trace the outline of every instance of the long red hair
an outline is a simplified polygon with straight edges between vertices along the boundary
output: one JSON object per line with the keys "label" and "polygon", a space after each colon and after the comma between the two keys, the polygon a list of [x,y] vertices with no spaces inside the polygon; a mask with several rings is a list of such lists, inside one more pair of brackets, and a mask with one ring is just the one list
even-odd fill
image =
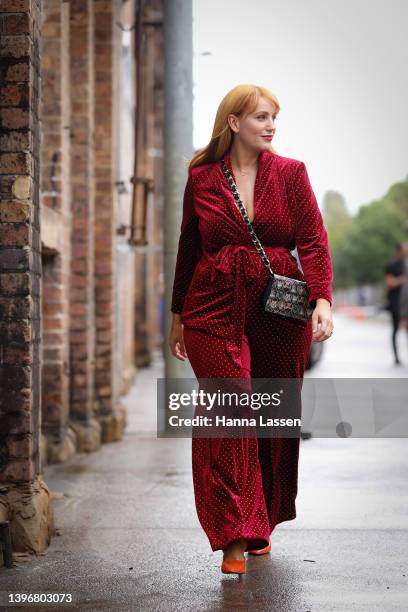
{"label": "long red hair", "polygon": [[[218,161],[229,148],[232,144],[233,134],[228,122],[228,117],[231,113],[243,118],[248,114],[255,112],[261,96],[266,98],[275,105],[277,114],[280,110],[280,106],[276,97],[271,91],[264,87],[250,84],[240,84],[228,92],[222,100],[217,110],[211,140],[206,146],[195,153],[188,164],[188,172],[190,173],[192,168],[199,165]],[[278,152],[270,145],[269,150],[275,154]]]}

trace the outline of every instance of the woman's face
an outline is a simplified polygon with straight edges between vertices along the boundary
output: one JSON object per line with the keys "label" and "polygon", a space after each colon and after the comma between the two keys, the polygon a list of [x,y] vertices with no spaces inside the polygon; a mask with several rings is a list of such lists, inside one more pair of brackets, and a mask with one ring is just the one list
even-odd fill
{"label": "woman's face", "polygon": [[231,128],[234,132],[234,139],[238,139],[246,147],[259,151],[270,148],[272,140],[264,137],[267,136],[273,136],[276,130],[275,121],[277,115],[276,110],[276,106],[266,98],[261,97],[255,112],[248,114],[245,118],[240,118],[233,114],[229,114],[229,123]]}

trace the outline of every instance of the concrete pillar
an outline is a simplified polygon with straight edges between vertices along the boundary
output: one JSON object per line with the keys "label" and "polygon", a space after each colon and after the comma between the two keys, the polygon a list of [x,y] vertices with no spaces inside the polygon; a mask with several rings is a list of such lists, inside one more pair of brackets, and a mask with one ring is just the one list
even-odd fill
{"label": "concrete pillar", "polygon": [[[134,30],[123,32],[122,27],[128,29],[135,24],[135,3],[131,0],[121,4],[114,34],[115,39],[114,60],[116,68],[114,72],[115,113],[114,117],[116,134],[120,136],[116,152],[116,173],[115,180],[117,184],[115,217],[116,221],[115,252],[115,284],[114,293],[116,297],[115,304],[115,377],[118,381],[121,394],[127,393],[135,377],[136,367],[134,354],[135,340],[135,314],[134,299],[136,279],[134,262],[135,256],[131,247],[128,243],[128,236],[132,206],[132,187],[131,178],[134,172],[135,138],[135,67]],[[127,299],[122,298],[127,294]]]}
{"label": "concrete pillar", "polygon": [[192,0],[175,0],[171,2],[164,2],[164,53],[165,57],[164,80],[164,126],[164,192],[165,196],[164,219],[164,256],[163,260],[165,285],[165,335],[164,340],[165,374],[166,378],[185,378],[194,376],[189,361],[183,362],[171,355],[168,345],[168,337],[171,318],[171,296],[182,213],[182,200],[187,177],[185,160],[191,158],[193,154],[193,91],[192,68],[193,43],[192,38]]}

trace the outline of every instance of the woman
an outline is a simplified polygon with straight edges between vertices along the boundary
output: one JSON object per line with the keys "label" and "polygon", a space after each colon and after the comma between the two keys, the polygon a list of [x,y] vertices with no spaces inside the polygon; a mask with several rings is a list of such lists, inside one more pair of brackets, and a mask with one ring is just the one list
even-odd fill
{"label": "woman", "polygon": [[[279,104],[275,96],[266,88],[252,85],[238,85],[226,95],[219,106],[210,143],[191,159],[183,202],[183,213],[174,280],[171,310],[173,314],[169,343],[173,355],[181,360],[188,358],[197,378],[295,378],[302,379],[312,339],[320,342],[329,338],[333,330],[332,312],[332,269],[326,230],[303,162],[278,155],[271,146]],[[245,553],[262,554],[271,550],[270,535],[277,523],[296,518],[295,500],[297,489],[299,438],[259,438],[255,436],[242,440],[230,438],[192,438],[192,463],[195,498],[198,517],[209,539],[212,550],[224,550],[222,572],[244,573],[246,569]],[[237,206],[221,165],[222,156],[233,177],[250,220],[269,259],[273,272],[307,281],[310,301],[314,309],[312,320],[305,321],[266,312],[260,302],[260,296],[267,282],[269,274],[253,244],[246,224]],[[303,272],[299,269],[295,257],[289,252],[296,247]]]}

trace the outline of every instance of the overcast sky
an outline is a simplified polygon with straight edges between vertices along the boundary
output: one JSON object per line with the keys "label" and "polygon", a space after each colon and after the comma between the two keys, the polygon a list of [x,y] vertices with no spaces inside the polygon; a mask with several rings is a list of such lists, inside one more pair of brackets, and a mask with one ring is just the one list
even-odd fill
{"label": "overcast sky", "polygon": [[408,0],[193,0],[194,76],[194,148],[202,147],[209,142],[217,107],[224,95],[240,82],[264,85],[275,93],[282,107],[276,123],[277,129],[273,144],[279,154],[304,161],[320,206],[326,190],[335,189],[344,195],[349,211],[356,212],[358,207],[384,195],[392,183],[405,179],[408,174],[408,88],[407,77],[408,55]]}

